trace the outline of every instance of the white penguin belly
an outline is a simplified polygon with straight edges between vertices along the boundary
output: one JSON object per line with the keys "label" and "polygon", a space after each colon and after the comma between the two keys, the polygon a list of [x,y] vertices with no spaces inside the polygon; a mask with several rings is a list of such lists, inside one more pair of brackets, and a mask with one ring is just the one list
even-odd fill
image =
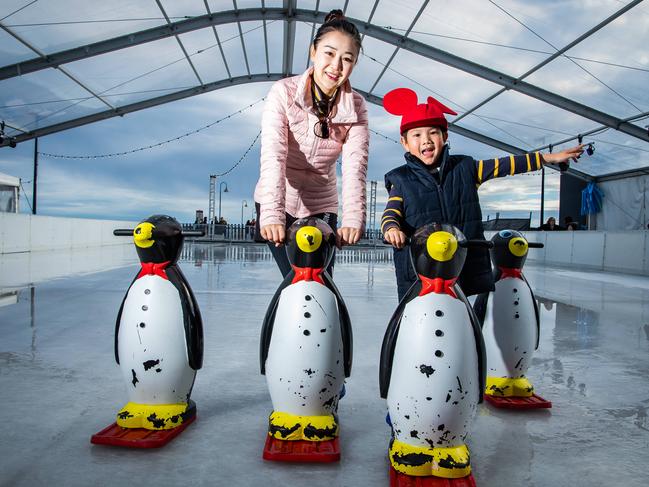
{"label": "white penguin belly", "polygon": [[330,414],[335,411],[340,391],[344,380],[343,349],[338,308],[335,296],[327,287],[312,281],[300,281],[285,288],[280,296],[274,320],[273,329],[266,362],[266,378],[274,410],[297,415],[317,416]]}
{"label": "white penguin belly", "polygon": [[523,280],[516,278],[505,278],[495,284],[495,292],[491,293],[489,298],[483,331],[487,356],[487,367],[489,376],[507,378],[519,378],[524,377],[531,361],[537,340],[537,327],[532,294],[527,284]]}
{"label": "white penguin belly", "polygon": [[118,351],[121,370],[128,387],[129,401],[142,404],[174,404],[187,402],[197,372],[189,367],[182,309],[178,290],[167,280],[157,276],[145,276],[136,280],[129,289],[122,312],[118,336]]}
{"label": "white penguin belly", "polygon": [[479,383],[478,359],[475,339],[469,314],[463,302],[448,295],[431,293],[408,302],[404,310],[394,353],[387,403],[395,435],[399,440],[412,445],[431,448],[457,446],[464,443],[477,406]]}

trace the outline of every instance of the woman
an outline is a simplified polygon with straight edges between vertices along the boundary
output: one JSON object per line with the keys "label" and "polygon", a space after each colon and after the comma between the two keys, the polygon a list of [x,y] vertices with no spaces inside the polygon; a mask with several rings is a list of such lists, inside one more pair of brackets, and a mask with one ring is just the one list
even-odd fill
{"label": "woman", "polygon": [[[349,78],[358,60],[361,47],[361,39],[357,28],[344,18],[341,10],[333,10],[328,14],[310,46],[310,56],[313,66],[301,75],[283,79],[275,83],[268,94],[262,119],[260,176],[254,194],[258,216],[258,235],[267,240],[277,264],[285,277],[291,269],[284,250],[279,248],[284,242],[287,228],[298,218],[317,216],[330,225],[336,234],[338,246],[354,244],[361,238],[365,222],[366,200],[365,192],[369,138],[366,106],[363,97],[351,89]],[[342,187],[343,215],[341,228],[337,228],[338,202],[336,180],[336,161],[342,153]]]}

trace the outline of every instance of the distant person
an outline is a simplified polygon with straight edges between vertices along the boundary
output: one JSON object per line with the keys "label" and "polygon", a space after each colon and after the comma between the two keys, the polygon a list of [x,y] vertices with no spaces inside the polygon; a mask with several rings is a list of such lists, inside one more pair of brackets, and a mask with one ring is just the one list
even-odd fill
{"label": "distant person", "polygon": [[[347,20],[341,10],[331,10],[318,30],[310,46],[310,58],[314,65],[302,74],[277,81],[268,93],[262,118],[260,176],[254,194],[258,221],[256,237],[267,241],[277,265],[285,277],[291,270],[285,251],[279,247],[284,243],[287,229],[296,219],[313,216],[323,219],[333,230],[339,246],[355,244],[361,237],[365,222],[366,204],[366,178],[369,140],[367,108],[364,98],[352,89],[349,79],[360,55],[361,38],[357,27]],[[342,226],[337,229],[338,202],[336,161],[342,154]]]}
{"label": "distant person", "polygon": [[563,230],[556,223],[556,219],[553,217],[549,217],[546,222],[546,223],[541,226],[539,230],[546,231],[554,231]]}
{"label": "distant person", "polygon": [[[417,278],[410,261],[407,242],[417,228],[433,222],[448,223],[458,227],[468,239],[484,239],[481,209],[478,196],[478,186],[491,179],[541,169],[543,164],[567,162],[580,156],[584,150],[582,145],[556,153],[534,153],[477,161],[468,155],[450,155],[448,143],[448,124],[444,114],[457,114],[432,97],[428,97],[426,103],[418,104],[416,93],[410,89],[400,88],[387,93],[382,102],[389,113],[402,116],[400,125],[401,143],[405,151],[406,164],[393,169],[385,175],[385,182],[389,197],[382,219],[382,230],[386,239],[394,248],[394,258],[399,300],[401,300]],[[466,262],[457,282],[467,296],[495,290],[489,254],[487,249],[467,248]]]}
{"label": "distant person", "polygon": [[564,229],[567,230],[578,230],[579,226],[577,222],[573,220],[574,219],[570,216],[566,216],[565,218],[564,216]]}

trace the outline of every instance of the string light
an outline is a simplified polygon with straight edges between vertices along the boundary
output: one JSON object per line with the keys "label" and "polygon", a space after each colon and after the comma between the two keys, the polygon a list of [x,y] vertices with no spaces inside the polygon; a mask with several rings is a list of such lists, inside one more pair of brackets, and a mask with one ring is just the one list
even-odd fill
{"label": "string light", "polygon": [[379,132],[372,129],[369,129],[370,132],[383,138],[394,143],[399,144],[399,141],[394,139]]}
{"label": "string light", "polygon": [[257,141],[261,134],[261,129],[257,134],[253,141],[248,148],[241,157],[231,168],[224,172],[219,174],[216,174],[217,177],[221,177],[226,175],[233,171],[245,158]]}
{"label": "string light", "polygon": [[198,133],[248,110],[265,99],[264,97],[245,107],[222,118],[211,123],[173,138],[169,139],[153,144],[125,151],[106,154],[92,155],[74,155],[54,154],[43,152],[39,152],[40,155],[47,157],[61,159],[97,159],[108,158],[127,155],[155,148],[181,139]]}

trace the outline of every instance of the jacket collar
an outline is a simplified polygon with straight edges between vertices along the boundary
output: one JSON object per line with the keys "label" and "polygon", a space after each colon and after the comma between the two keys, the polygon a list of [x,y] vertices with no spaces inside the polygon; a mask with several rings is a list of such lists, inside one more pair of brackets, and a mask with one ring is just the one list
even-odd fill
{"label": "jacket collar", "polygon": [[[355,108],[354,97],[350,82],[347,80],[343,85],[339,87],[337,95],[338,99],[332,110],[332,115],[330,119],[332,123],[357,123],[358,117]],[[313,68],[312,66],[299,77],[294,98],[294,103],[303,109],[311,112],[317,114],[313,104],[311,92],[311,87]]]}
{"label": "jacket collar", "polygon": [[[430,187],[434,187],[436,183],[430,171],[429,166],[425,165],[419,158],[408,152],[407,151],[404,155],[408,166],[423,183]],[[440,158],[439,171],[440,181],[442,181],[447,167],[447,162],[449,154],[448,145],[445,144]]]}

